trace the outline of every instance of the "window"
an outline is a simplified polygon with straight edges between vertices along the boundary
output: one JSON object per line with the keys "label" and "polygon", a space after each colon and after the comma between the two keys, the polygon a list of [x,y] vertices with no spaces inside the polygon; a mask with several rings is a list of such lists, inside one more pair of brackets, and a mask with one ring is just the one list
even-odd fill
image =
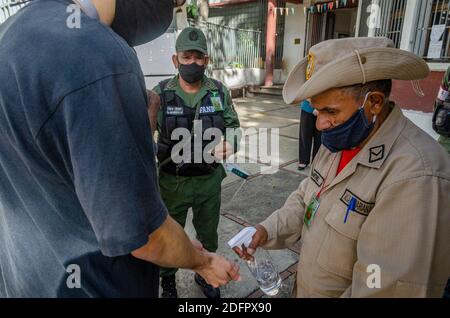
{"label": "window", "polygon": [[420,56],[430,60],[442,61],[446,61],[450,60],[450,55],[449,51],[450,45],[449,30],[450,26],[449,15],[449,8],[450,0],[424,0],[419,2],[418,6],[417,27],[417,31],[414,44],[414,52]]}
{"label": "window", "polygon": [[25,5],[24,1],[22,0],[0,0],[0,24],[1,24],[6,21],[6,19],[17,12],[21,7]]}
{"label": "window", "polygon": [[406,8],[407,0],[362,0],[362,6],[360,26],[359,36],[381,36],[390,38],[394,43],[397,48],[400,48],[403,27]]}

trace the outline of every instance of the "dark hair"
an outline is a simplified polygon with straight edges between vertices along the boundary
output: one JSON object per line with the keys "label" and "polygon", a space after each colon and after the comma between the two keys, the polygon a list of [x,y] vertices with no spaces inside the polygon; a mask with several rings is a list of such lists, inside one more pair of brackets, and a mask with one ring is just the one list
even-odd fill
{"label": "dark hair", "polygon": [[384,94],[388,101],[392,90],[392,79],[387,80],[381,80],[369,82],[365,84],[361,84],[343,87],[341,89],[345,93],[355,97],[355,99],[359,100],[363,98],[370,92],[380,92]]}

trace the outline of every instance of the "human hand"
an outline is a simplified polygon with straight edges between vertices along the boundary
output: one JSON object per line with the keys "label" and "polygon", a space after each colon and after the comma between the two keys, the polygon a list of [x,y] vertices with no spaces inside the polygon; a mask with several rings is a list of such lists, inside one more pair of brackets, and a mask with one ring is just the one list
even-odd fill
{"label": "human hand", "polygon": [[214,148],[213,153],[214,157],[219,160],[223,160],[229,158],[234,153],[233,146],[227,141],[223,141],[223,142],[219,144]]}
{"label": "human hand", "polygon": [[226,259],[218,254],[205,252],[209,259],[208,263],[199,268],[193,270],[205,279],[207,283],[211,285],[215,288],[225,285],[232,280],[236,281],[240,281],[239,266],[233,262],[231,262]]}
{"label": "human hand", "polygon": [[246,248],[243,244],[241,248],[237,247],[232,248],[238,256],[242,259],[246,261],[253,261],[254,257],[252,256],[256,251],[257,248],[263,245],[267,242],[268,236],[267,230],[261,225],[259,225],[259,224],[255,226],[256,231],[252,238],[252,242],[250,244],[248,248]]}
{"label": "human hand", "polygon": [[206,251],[203,246],[202,243],[197,240],[193,239],[192,238],[191,242],[195,249],[201,252],[206,252]]}

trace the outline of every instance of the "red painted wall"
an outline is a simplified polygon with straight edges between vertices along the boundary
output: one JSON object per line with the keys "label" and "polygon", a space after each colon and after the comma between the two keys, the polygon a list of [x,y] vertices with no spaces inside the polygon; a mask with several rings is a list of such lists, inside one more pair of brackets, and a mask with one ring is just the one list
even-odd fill
{"label": "red painted wall", "polygon": [[420,81],[421,87],[425,94],[425,97],[421,98],[415,93],[412,87],[412,83],[409,81],[393,81],[393,87],[391,96],[391,100],[395,101],[399,105],[404,109],[421,111],[426,112],[433,112],[433,107],[445,72],[433,72],[425,79]]}

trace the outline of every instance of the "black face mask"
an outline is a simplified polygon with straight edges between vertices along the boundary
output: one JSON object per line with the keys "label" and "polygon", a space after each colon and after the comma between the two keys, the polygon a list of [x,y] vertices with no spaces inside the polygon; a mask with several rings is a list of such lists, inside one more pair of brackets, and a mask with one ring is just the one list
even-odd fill
{"label": "black face mask", "polygon": [[202,66],[195,63],[191,63],[193,64],[179,64],[179,73],[182,78],[187,82],[191,84],[194,83],[201,81],[204,75],[205,71],[205,66]]}
{"label": "black face mask", "polygon": [[116,0],[116,9],[115,18],[111,26],[112,29],[123,38],[132,47],[147,43],[157,38],[167,30],[173,19],[174,2],[171,0]]}

